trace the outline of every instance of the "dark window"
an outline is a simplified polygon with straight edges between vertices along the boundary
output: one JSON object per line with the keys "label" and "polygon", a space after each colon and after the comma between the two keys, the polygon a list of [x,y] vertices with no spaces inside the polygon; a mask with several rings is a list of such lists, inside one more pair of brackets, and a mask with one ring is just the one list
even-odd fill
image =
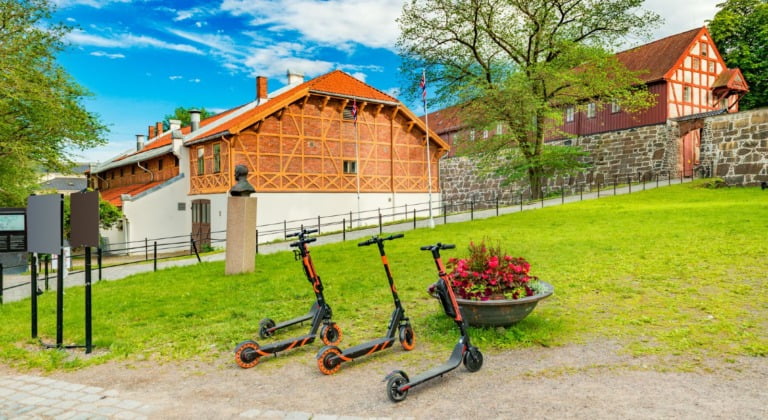
{"label": "dark window", "polygon": [[197,174],[199,175],[203,175],[204,173],[204,148],[200,146],[197,150]]}
{"label": "dark window", "polygon": [[220,172],[220,144],[214,144],[213,147],[213,172],[216,173]]}
{"label": "dark window", "polygon": [[357,161],[344,161],[343,164],[343,172],[346,174],[353,174],[357,173],[356,162]]}

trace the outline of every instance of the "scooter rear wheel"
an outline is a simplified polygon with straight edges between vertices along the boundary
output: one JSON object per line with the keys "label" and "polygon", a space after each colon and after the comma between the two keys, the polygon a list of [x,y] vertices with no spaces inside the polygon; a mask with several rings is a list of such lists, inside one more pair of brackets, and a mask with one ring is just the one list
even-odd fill
{"label": "scooter rear wheel", "polygon": [[260,356],[257,351],[259,349],[259,345],[255,342],[251,340],[247,340],[238,344],[235,350],[235,361],[240,367],[245,369],[253,367],[258,364]]}
{"label": "scooter rear wheel", "polygon": [[321,339],[325,345],[335,346],[341,343],[342,337],[342,332],[340,327],[335,323],[332,322],[323,326],[320,332]]}
{"label": "scooter rear wheel", "polygon": [[388,379],[387,386],[387,393],[390,400],[397,403],[402,401],[406,399],[409,390],[399,391],[398,388],[403,385],[408,383],[408,379],[400,374],[395,374]]}
{"label": "scooter rear wheel", "polygon": [[342,353],[339,348],[332,346],[328,346],[323,348],[317,358],[317,364],[319,369],[323,374],[327,375],[331,375],[335,373],[340,370],[341,364],[340,360],[333,361],[332,359],[336,356],[340,356]]}
{"label": "scooter rear wheel", "polygon": [[463,361],[465,368],[470,372],[474,372],[478,371],[482,367],[483,361],[483,356],[479,349],[475,347],[470,347],[468,351],[464,354]]}
{"label": "scooter rear wheel", "polygon": [[272,328],[276,325],[273,320],[269,318],[265,318],[260,321],[259,326],[259,337],[263,339],[272,336],[274,332],[268,330]]}
{"label": "scooter rear wheel", "polygon": [[399,339],[402,346],[404,350],[409,351],[414,349],[416,340],[414,331],[410,324],[408,324],[399,328]]}

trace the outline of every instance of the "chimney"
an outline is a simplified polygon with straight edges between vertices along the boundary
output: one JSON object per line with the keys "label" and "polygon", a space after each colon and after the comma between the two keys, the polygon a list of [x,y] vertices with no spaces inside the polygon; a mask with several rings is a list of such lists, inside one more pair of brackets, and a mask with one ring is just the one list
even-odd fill
{"label": "chimney", "polygon": [[181,127],[181,122],[180,120],[172,119],[173,120],[169,120],[170,131],[179,130]]}
{"label": "chimney", "polygon": [[163,132],[163,123],[161,122],[156,122],[156,136],[160,136]]}
{"label": "chimney", "polygon": [[259,100],[268,98],[267,78],[263,76],[257,76],[256,81],[256,99]]}
{"label": "chimney", "polygon": [[200,110],[194,109],[192,109],[188,112],[190,113],[191,127],[191,131],[195,131],[199,129],[200,125],[200,120],[201,114]]}
{"label": "chimney", "polygon": [[289,69],[288,71],[287,69],[287,74],[288,84],[291,85],[296,85],[300,84],[304,82],[304,75],[299,73],[295,73],[293,72]]}
{"label": "chimney", "polygon": [[150,139],[154,138],[155,136],[155,127],[150,125],[149,127],[148,125],[148,134],[147,138]]}
{"label": "chimney", "polygon": [[144,144],[144,135],[142,134],[137,134],[136,137],[136,150],[139,151],[143,148]]}

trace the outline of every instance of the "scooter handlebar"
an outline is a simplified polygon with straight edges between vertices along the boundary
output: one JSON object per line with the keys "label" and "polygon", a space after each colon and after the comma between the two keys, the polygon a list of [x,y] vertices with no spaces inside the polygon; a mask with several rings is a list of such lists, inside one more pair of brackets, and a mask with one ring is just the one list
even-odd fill
{"label": "scooter handlebar", "polygon": [[299,236],[305,235],[318,232],[318,229],[302,229],[302,230],[298,232],[294,232],[286,235],[286,238],[294,237]]}
{"label": "scooter handlebar", "polygon": [[381,238],[377,236],[375,236],[363,242],[358,243],[359,248],[360,247],[364,246],[368,246],[372,244],[387,240],[392,240],[404,237],[404,234],[396,234],[383,238]]}
{"label": "scooter handlebar", "polygon": [[431,251],[435,249],[445,250],[450,249],[454,249],[456,245],[452,244],[446,244],[438,243],[434,245],[429,245],[420,247],[420,250],[425,251]]}
{"label": "scooter handlebar", "polygon": [[318,239],[316,238],[309,238],[307,239],[303,239],[299,241],[291,243],[290,246],[291,247],[299,247],[301,244],[314,242]]}

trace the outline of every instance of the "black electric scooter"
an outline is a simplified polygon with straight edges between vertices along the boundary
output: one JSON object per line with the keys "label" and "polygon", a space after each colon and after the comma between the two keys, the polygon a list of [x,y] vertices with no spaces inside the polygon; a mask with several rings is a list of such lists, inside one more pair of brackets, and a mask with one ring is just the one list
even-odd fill
{"label": "black electric scooter", "polygon": [[336,345],[341,342],[342,334],[340,327],[331,320],[332,311],[329,305],[325,302],[322,282],[314,267],[307,244],[316,241],[316,238],[308,238],[307,235],[318,231],[303,229],[299,232],[289,234],[288,237],[298,237],[298,241],[291,243],[290,246],[297,248],[294,252],[296,260],[301,260],[306,277],[312,285],[316,297],[316,301],[313,305],[308,314],[276,325],[271,319],[261,320],[259,333],[261,338],[269,337],[277,330],[292,325],[298,324],[311,318],[312,322],[309,333],[300,337],[283,340],[261,347],[254,340],[247,340],[239,343],[235,350],[235,361],[241,368],[250,368],[258,364],[260,357],[299,347],[310,344],[317,338],[318,329],[320,329],[320,338],[326,345]]}
{"label": "black electric scooter", "polygon": [[419,375],[411,378],[402,370],[393,371],[384,379],[387,383],[387,392],[390,399],[394,402],[399,402],[405,399],[410,389],[415,386],[442,375],[458,367],[462,362],[468,371],[475,372],[482,368],[483,356],[479,349],[471,345],[466,323],[462,317],[451,284],[451,280],[446,271],[440,256],[440,249],[454,249],[455,245],[438,243],[434,245],[422,246],[421,250],[431,252],[437,267],[439,278],[435,285],[435,290],[446,314],[454,320],[461,333],[461,337],[455,346],[448,360],[443,364]]}
{"label": "black electric scooter", "polygon": [[395,286],[384,247],[384,241],[405,237],[402,233],[383,238],[375,236],[365,242],[357,243],[359,247],[377,244],[392,295],[395,308],[391,316],[387,330],[386,336],[355,346],[343,351],[333,345],[325,346],[317,353],[317,362],[319,370],[326,375],[331,375],[340,369],[342,363],[386,349],[392,346],[395,341],[397,332],[402,348],[410,352],[415,346],[415,334],[402,306]]}

